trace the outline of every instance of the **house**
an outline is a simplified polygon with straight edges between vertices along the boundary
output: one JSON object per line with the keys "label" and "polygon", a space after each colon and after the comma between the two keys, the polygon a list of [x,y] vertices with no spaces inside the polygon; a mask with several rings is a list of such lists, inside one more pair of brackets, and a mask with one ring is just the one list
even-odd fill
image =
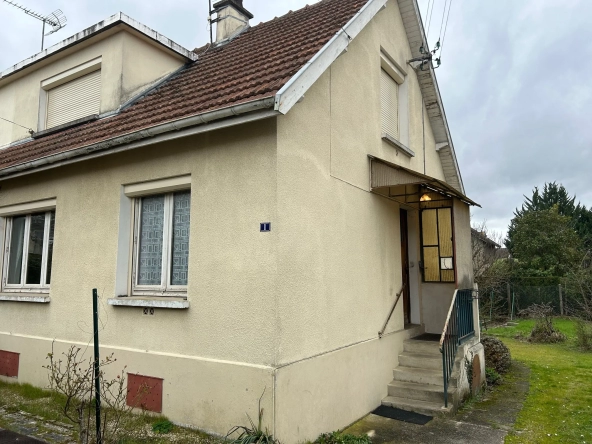
{"label": "house", "polygon": [[[27,128],[0,121],[0,215],[2,223],[2,288],[0,294],[0,371],[2,379],[46,386],[45,358],[54,341],[56,352],[89,344],[93,287],[101,293],[101,355],[113,352],[136,384],[147,380],[155,390],[148,406],[175,421],[220,434],[256,415],[257,401],[263,392],[264,423],[282,442],[299,442],[345,426],[383,404],[424,412],[450,411],[470,386],[463,359],[474,359],[473,384],[478,384],[484,374],[471,262],[470,200],[465,193],[432,64],[409,61],[425,57],[425,37],[416,0],[324,0],[257,26],[248,26],[252,16],[240,0],[223,0],[213,4],[218,18],[215,43],[190,51],[121,12],[0,73],[0,115]],[[454,402],[445,402],[444,390]]]}

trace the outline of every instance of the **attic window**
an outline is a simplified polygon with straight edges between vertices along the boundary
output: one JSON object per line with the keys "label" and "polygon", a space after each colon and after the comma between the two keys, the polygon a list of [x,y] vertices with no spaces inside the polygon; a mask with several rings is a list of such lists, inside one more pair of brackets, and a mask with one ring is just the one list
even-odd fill
{"label": "attic window", "polygon": [[101,66],[99,58],[67,71],[42,82],[42,90],[39,129],[48,129],[69,123],[93,115],[100,114],[101,90]]}

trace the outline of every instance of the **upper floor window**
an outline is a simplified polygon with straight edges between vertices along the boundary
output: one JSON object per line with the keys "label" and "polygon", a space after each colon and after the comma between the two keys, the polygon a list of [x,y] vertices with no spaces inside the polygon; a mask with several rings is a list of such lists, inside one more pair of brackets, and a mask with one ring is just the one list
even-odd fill
{"label": "upper floor window", "polygon": [[101,99],[101,57],[45,80],[41,83],[40,118],[39,124],[40,130],[48,129],[100,113]]}
{"label": "upper floor window", "polygon": [[381,69],[381,110],[382,130],[383,134],[390,136],[399,141],[399,84],[383,69]]}
{"label": "upper floor window", "polygon": [[381,51],[380,91],[381,111],[381,131],[382,139],[392,145],[400,151],[409,156],[414,156],[415,154],[409,147],[409,121],[408,98],[408,81],[406,81],[407,74],[394,60],[383,51]]}
{"label": "upper floor window", "polygon": [[55,210],[10,216],[6,218],[4,244],[2,290],[8,292],[12,291],[21,292],[45,292],[49,290],[51,281],[52,262],[55,222]]}
{"label": "upper floor window", "polygon": [[93,72],[54,88],[47,91],[46,129],[61,125],[90,115],[99,114],[100,110],[101,78],[101,70]]}

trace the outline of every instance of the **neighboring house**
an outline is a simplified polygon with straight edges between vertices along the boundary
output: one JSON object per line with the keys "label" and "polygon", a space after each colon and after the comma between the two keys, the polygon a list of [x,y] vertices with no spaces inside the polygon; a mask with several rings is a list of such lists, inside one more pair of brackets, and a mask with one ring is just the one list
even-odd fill
{"label": "neighboring house", "polygon": [[[244,26],[252,17],[240,0],[224,0],[214,4],[219,19],[215,43],[191,52],[120,13],[0,73],[0,116],[34,130],[31,135],[21,127],[0,120],[0,219],[2,223],[2,290],[0,294],[0,372],[3,379],[46,386],[45,358],[55,340],[56,352],[89,344],[93,287],[101,294],[101,354],[114,353],[136,386],[145,380],[155,389],[147,406],[178,422],[220,434],[256,415],[257,401],[263,392],[264,422],[279,440],[296,443],[348,425],[382,403],[430,413],[444,411],[442,361],[437,341],[408,339],[426,333],[441,337],[456,289],[473,289],[469,204],[464,189],[433,69],[429,63],[417,71],[410,59],[421,57],[425,39],[416,0],[326,0],[253,27]],[[483,380],[482,347],[470,321],[479,313],[469,291],[461,326],[467,339],[459,351],[449,390],[456,403],[468,386],[461,357],[477,355],[474,382]],[[384,330],[383,325],[399,294],[403,294]]]}

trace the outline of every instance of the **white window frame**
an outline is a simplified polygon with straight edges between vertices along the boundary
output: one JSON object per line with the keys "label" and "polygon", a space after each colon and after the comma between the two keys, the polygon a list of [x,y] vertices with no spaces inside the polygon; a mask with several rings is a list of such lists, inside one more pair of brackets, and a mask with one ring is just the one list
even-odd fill
{"label": "white window frame", "polygon": [[47,114],[48,91],[61,85],[81,77],[94,71],[101,70],[102,66],[102,56],[94,59],[55,75],[42,81],[40,85],[38,125],[38,131],[46,130]]}
{"label": "white window frame", "polygon": [[[163,296],[186,297],[188,285],[171,285],[171,269],[173,233],[172,227],[173,221],[174,201],[173,196],[175,192],[191,190],[191,175],[176,177],[141,183],[125,185],[123,191],[124,197],[132,199],[132,223],[133,227],[130,264],[131,264],[131,275],[129,291],[130,296],[148,296],[159,297]],[[161,285],[137,285],[139,273],[139,260],[141,212],[142,198],[164,194],[164,216]]]}
{"label": "white window frame", "polygon": [[[0,208],[0,216],[4,221],[4,229],[2,233],[2,292],[11,293],[49,293],[50,289],[50,284],[46,284],[49,246],[49,236],[51,224],[51,213],[55,211],[55,198],[42,201],[14,205]],[[28,255],[31,215],[44,213],[45,217],[44,236],[42,250],[42,261],[41,268],[42,282],[39,284],[26,284],[26,273],[28,262]],[[10,263],[10,247],[11,243],[13,218],[25,215],[26,219],[23,243],[23,255],[21,265],[21,284],[8,284],[7,280]]]}

